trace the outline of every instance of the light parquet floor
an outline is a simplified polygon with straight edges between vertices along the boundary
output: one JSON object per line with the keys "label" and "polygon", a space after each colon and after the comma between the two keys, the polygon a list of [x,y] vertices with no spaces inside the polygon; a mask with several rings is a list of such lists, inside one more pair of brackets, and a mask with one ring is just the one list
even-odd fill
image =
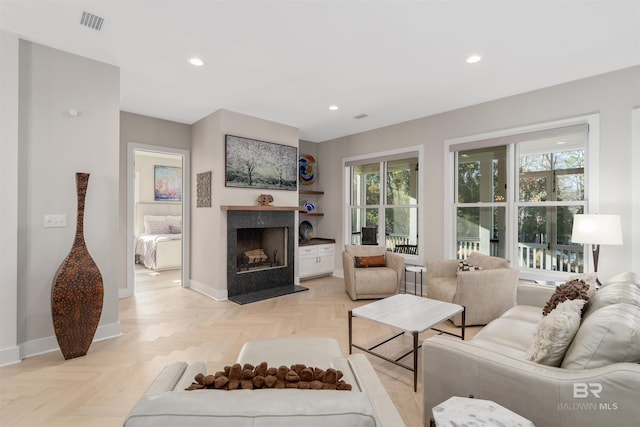
{"label": "light parquet floor", "polygon": [[[33,426],[72,427],[76,426],[119,427],[127,414],[164,365],[174,361],[206,361],[209,370],[214,371],[234,361],[244,342],[254,339],[281,336],[320,336],[337,338],[348,355],[348,310],[365,304],[369,301],[351,301],[345,293],[342,279],[331,276],[302,282],[309,291],[240,306],[230,301],[217,302],[196,292],[174,285],[178,272],[164,272],[139,285],[135,296],[120,300],[119,306],[122,335],[117,338],[93,343],[87,356],[66,361],[58,351],[26,359],[22,363],[0,368],[0,426]],[[408,427],[422,426],[422,388],[419,381],[417,393],[413,392],[412,373],[375,357],[367,355]],[[392,331],[388,327],[355,318],[354,323],[354,343],[367,344]],[[410,336],[386,345],[387,355],[399,354],[411,345]],[[468,337],[472,336],[480,328],[468,328]],[[442,329],[454,329],[450,323],[444,323]]]}

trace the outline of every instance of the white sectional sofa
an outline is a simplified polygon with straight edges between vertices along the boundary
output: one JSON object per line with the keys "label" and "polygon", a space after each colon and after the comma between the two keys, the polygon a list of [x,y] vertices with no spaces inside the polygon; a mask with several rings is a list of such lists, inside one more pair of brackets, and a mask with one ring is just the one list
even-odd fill
{"label": "white sectional sofa", "polygon": [[442,336],[436,336],[425,340],[422,349],[424,416],[426,426],[432,413],[432,408],[452,396],[474,397],[493,401],[521,415],[541,427],[579,427],[594,426],[638,427],[640,422],[640,286],[631,279],[602,287],[589,299],[576,334],[570,342],[560,366],[548,366],[527,360],[526,354],[542,316],[542,308],[554,292],[555,287],[533,284],[519,285],[517,291],[517,305],[483,328],[471,341],[461,341]]}
{"label": "white sectional sofa", "polygon": [[259,340],[245,343],[236,362],[256,365],[264,361],[270,366],[291,365],[300,363],[324,369],[333,368],[343,372],[345,381],[353,386],[352,391],[282,389],[257,390],[206,390],[184,391],[193,381],[197,373],[207,374],[204,362],[189,363],[179,362],[166,366],[134,407],[124,422],[123,427],[151,426],[156,427],[175,426],[276,427],[300,426],[401,427],[405,425],[372,367],[364,355],[356,353],[345,358],[336,339],[308,337],[293,337]]}

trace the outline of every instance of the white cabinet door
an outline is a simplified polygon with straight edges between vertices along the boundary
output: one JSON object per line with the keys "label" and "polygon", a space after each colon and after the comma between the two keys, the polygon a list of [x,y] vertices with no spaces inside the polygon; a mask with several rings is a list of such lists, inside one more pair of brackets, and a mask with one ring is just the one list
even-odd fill
{"label": "white cabinet door", "polygon": [[298,252],[299,256],[298,260],[299,270],[299,278],[304,278],[314,276],[316,271],[317,257],[317,248],[314,246],[306,246],[304,247],[300,247]]}
{"label": "white cabinet door", "polygon": [[334,269],[335,260],[334,249],[335,244],[327,244],[325,245],[319,245],[318,249],[318,253],[317,274],[332,274]]}
{"label": "white cabinet door", "polygon": [[299,254],[298,262],[299,268],[299,278],[304,278],[323,275],[332,274],[334,269],[335,256],[334,253],[335,244],[324,244],[322,245],[316,245],[300,247],[298,252]]}

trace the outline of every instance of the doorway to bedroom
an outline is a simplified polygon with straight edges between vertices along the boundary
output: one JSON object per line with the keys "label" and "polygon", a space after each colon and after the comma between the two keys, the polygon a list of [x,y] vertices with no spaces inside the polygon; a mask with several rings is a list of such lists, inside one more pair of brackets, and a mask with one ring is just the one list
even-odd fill
{"label": "doorway to bedroom", "polygon": [[138,293],[183,286],[188,276],[187,247],[188,211],[188,153],[184,150],[133,144],[129,144],[128,157],[129,162],[128,187],[128,235],[131,243],[127,253],[128,261],[127,296],[133,295]]}

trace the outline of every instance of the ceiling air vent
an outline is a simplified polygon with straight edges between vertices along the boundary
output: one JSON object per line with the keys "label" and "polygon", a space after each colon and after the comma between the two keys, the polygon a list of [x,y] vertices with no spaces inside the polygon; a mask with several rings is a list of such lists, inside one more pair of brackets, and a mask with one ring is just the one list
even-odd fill
{"label": "ceiling air vent", "polygon": [[362,119],[368,117],[368,115],[363,113],[362,113],[360,114],[359,114],[353,117],[353,118],[358,119]]}
{"label": "ceiling air vent", "polygon": [[85,11],[83,11],[80,21],[80,24],[89,28],[99,31],[101,30],[104,20],[104,18],[98,16]]}

